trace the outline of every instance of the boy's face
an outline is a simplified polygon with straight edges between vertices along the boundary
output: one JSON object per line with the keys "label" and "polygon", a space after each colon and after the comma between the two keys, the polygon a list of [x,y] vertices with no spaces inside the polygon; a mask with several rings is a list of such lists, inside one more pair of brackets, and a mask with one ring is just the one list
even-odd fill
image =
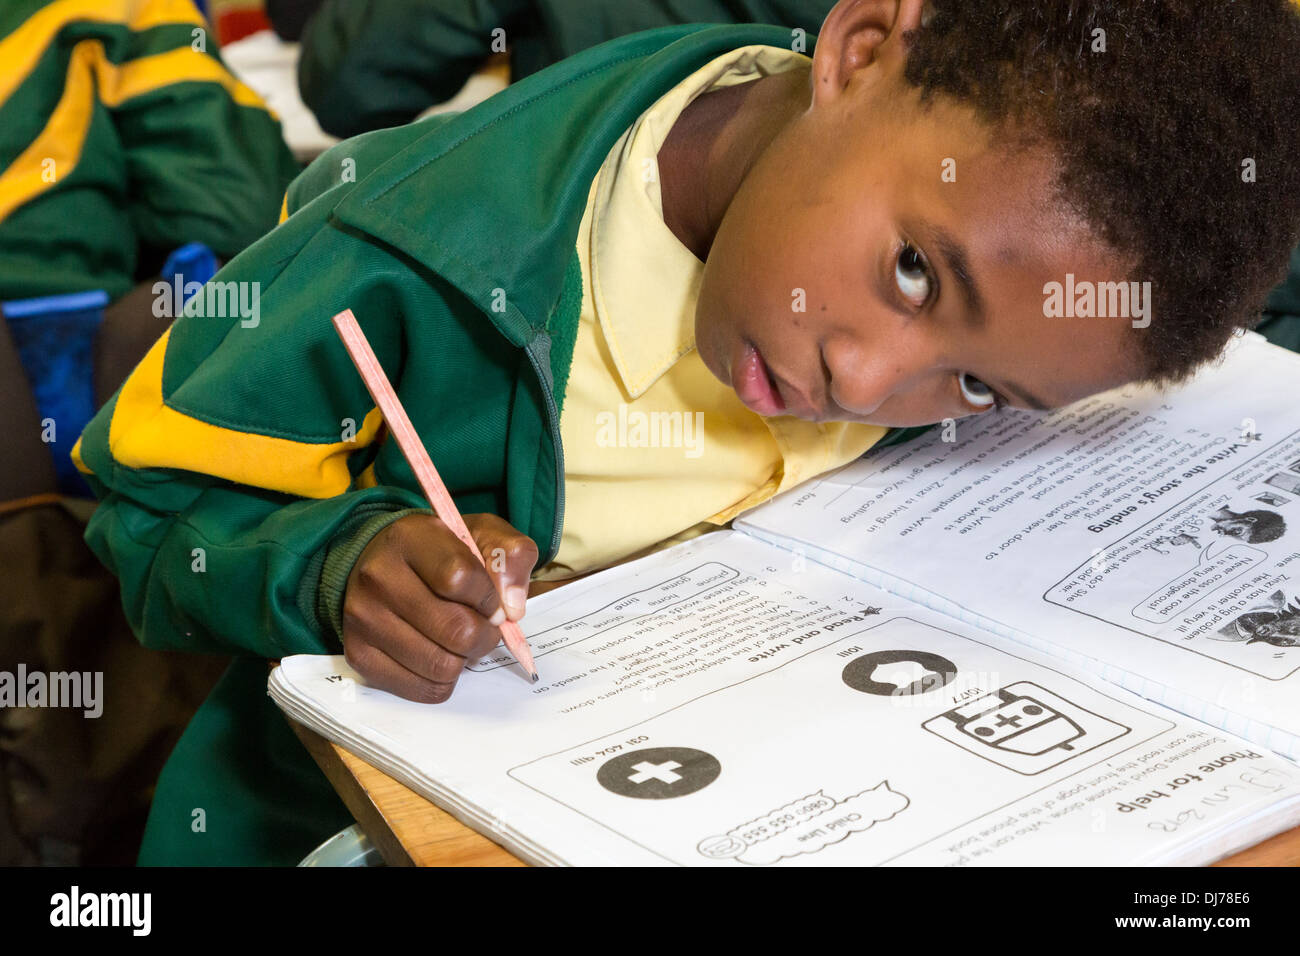
{"label": "boy's face", "polygon": [[[810,107],[774,138],[744,179],[725,213],[707,257],[696,312],[696,349],[708,368],[760,414],[902,426],[926,424],[990,410],[995,392],[1016,408],[1054,408],[1138,378],[1132,318],[1045,318],[1044,284],[1074,282],[1140,281],[1126,260],[1111,253],[1052,199],[1053,159],[1047,152],[1006,147],[965,107],[940,97],[926,111],[903,81],[901,46],[888,30],[854,40],[852,20],[835,18],[843,3],[828,17],[815,49]],[[912,6],[904,0],[893,26],[903,28]],[[763,382],[765,371],[772,375],[780,405]]]}

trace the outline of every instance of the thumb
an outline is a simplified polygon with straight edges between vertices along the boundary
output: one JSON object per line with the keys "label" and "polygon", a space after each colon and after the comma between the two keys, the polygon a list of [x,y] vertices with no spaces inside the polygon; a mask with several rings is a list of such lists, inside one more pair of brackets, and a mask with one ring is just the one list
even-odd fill
{"label": "thumb", "polygon": [[530,576],[539,556],[538,548],[532,539],[520,532],[499,516],[486,514],[466,516],[466,524],[481,552],[490,577],[496,585],[508,618],[517,621],[524,616]]}

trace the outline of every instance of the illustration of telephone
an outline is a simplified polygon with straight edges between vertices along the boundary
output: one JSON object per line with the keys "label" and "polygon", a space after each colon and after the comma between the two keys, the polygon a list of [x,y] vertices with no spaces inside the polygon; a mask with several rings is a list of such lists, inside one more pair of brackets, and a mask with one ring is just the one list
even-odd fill
{"label": "illustration of telephone", "polygon": [[924,728],[976,755],[1020,773],[1032,775],[1128,733],[1130,729],[1062,698],[1031,682],[1017,682],[952,708],[924,722]]}

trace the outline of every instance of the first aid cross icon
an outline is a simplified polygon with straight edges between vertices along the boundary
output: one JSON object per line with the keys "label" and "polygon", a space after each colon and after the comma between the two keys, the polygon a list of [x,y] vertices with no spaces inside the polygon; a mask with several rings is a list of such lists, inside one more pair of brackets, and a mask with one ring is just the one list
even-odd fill
{"label": "first aid cross icon", "polygon": [[723,772],[719,760],[711,754],[694,748],[669,746],[642,748],[622,753],[608,760],[597,769],[596,782],[610,793],[639,800],[658,800],[682,797],[695,793],[711,784]]}
{"label": "first aid cross icon", "polygon": [[668,784],[675,783],[682,779],[681,775],[673,772],[682,766],[676,761],[667,761],[661,764],[653,764],[647,761],[643,761],[631,767],[636,773],[629,775],[628,780],[638,785],[652,779]]}

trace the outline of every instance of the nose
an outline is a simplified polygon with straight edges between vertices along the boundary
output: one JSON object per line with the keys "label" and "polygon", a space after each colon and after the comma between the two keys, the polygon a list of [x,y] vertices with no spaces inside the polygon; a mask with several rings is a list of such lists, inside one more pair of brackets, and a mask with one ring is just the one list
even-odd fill
{"label": "nose", "polygon": [[866,342],[851,337],[835,337],[827,340],[823,347],[823,356],[831,376],[830,399],[845,411],[858,416],[868,416],[874,413],[890,398],[915,386],[934,366],[934,358],[918,343],[899,337],[891,341]]}

